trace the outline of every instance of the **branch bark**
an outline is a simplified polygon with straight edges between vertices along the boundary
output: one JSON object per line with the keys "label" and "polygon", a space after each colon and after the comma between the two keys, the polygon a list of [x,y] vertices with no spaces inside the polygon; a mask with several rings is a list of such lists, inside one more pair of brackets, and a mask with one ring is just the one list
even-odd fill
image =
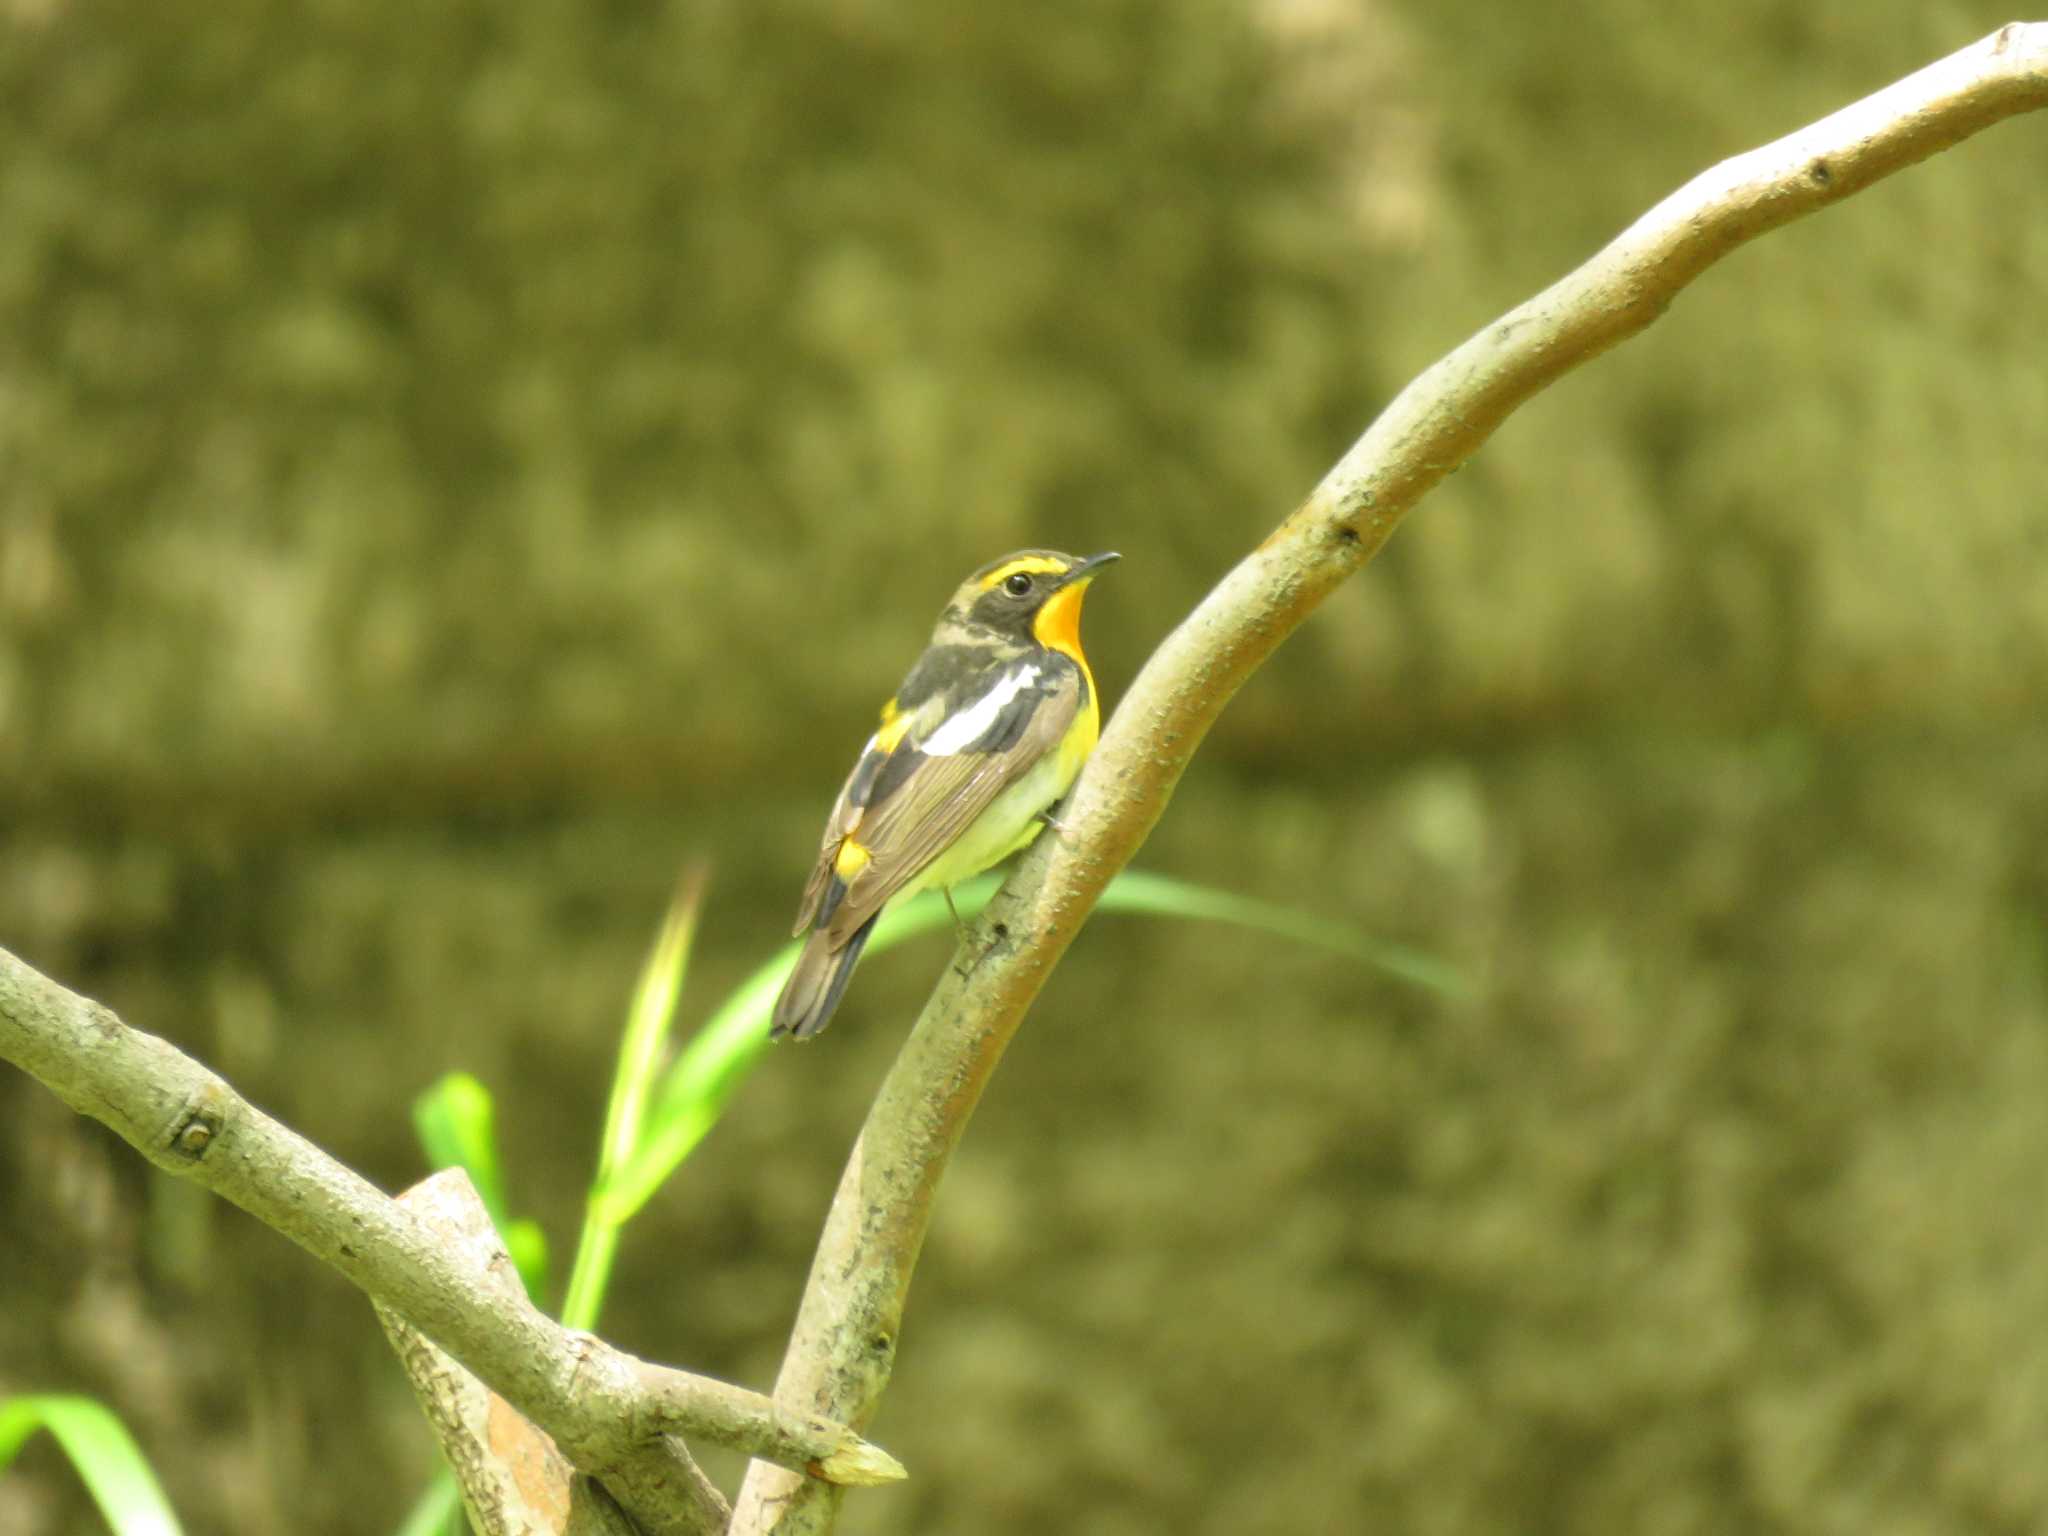
{"label": "branch bark", "polygon": [[[377,1313],[457,1482],[472,1529],[480,1536],[710,1536],[725,1529],[731,1510],[674,1437],[666,1443],[672,1465],[663,1469],[662,1491],[673,1488],[675,1498],[621,1495],[642,1513],[640,1524],[628,1519],[602,1488],[572,1467],[549,1436],[399,1316],[378,1303]],[[517,1298],[521,1284],[505,1246],[467,1174],[458,1168],[443,1170],[398,1196],[398,1203],[426,1224],[500,1295]]]}
{"label": "branch bark", "polygon": [[[1108,882],[1142,845],[1203,737],[1237,689],[1330,592],[1380,550],[1406,512],[1472,455],[1513,410],[1561,376],[1650,325],[1693,278],[1748,240],[1828,206],[2010,116],[2048,106],[2048,24],[2015,24],[1792,135],[1713,167],[1656,206],[1579,269],[1478,333],[1407,386],[1291,517],[1227,575],[1152,656],[1122,701],[1062,815],[1063,832],[1039,840],[955,955],[878,1094],[847,1166],[824,1230],[776,1391],[777,1399],[857,1427],[868,1423],[887,1384],[908,1288],[943,1169],[1010,1037]],[[735,1505],[734,1536],[829,1531],[840,1502],[838,1491],[756,1462]]]}
{"label": "branch bark", "polygon": [[436,1231],[305,1139],[250,1106],[225,1081],[162,1040],[125,1026],[109,1009],[67,990],[0,948],[0,1057],[29,1072],[73,1108],[107,1124],[157,1166],[209,1188],[296,1242],[429,1338],[548,1433],[577,1468],[600,1480],[648,1530],[674,1529],[675,1510],[692,1500],[667,1437],[685,1434],[746,1451],[804,1475],[864,1485],[903,1477],[894,1459],[845,1428],[730,1384],[638,1360],[588,1335],[574,1334],[534,1308],[521,1291],[497,1289]]}

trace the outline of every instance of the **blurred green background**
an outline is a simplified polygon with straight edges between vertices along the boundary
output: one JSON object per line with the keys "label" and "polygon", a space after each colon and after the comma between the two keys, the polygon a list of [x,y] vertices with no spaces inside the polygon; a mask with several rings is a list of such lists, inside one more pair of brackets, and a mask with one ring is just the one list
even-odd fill
{"label": "blurred green background", "polygon": [[[441,1071],[472,1069],[500,1095],[514,1201],[572,1237],[627,991],[684,859],[715,869],[684,1027],[783,937],[838,776],[959,576],[1018,544],[1123,550],[1087,624],[1106,694],[1421,366],[1562,272],[1699,168],[1830,111],[2007,20],[1987,6],[1742,0],[1704,10],[1285,0],[1073,0],[1023,7],[841,1],[6,0],[0,7],[0,944],[184,1046],[388,1189],[422,1173],[405,1107]],[[1731,259],[1646,336],[1525,409],[1232,705],[1140,862],[1146,867],[1329,913],[1455,962],[1476,988],[1458,1005],[1258,935],[1107,918],[1084,934],[1008,1058],[945,1189],[877,1434],[915,1479],[848,1503],[847,1532],[2021,1532],[2048,1524],[2048,1176],[2048,122],[2022,119]],[[11,1071],[0,1077],[0,1388],[95,1392],[132,1424],[195,1532],[386,1531],[430,1472],[434,1453],[365,1304],[278,1237],[166,1178]],[[849,1137],[946,950],[931,940],[865,966],[832,1033],[775,1055],[625,1246],[605,1332],[632,1350],[767,1386]],[[28,1536],[94,1528],[47,1447],[0,1481],[0,1528]]]}

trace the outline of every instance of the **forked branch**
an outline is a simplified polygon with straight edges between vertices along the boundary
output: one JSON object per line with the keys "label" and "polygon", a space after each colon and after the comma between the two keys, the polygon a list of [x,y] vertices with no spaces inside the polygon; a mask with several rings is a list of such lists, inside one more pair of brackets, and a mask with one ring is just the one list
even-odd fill
{"label": "forked branch", "polygon": [[70,992],[0,948],[0,1057],[24,1069],[75,1109],[107,1124],[157,1166],[201,1184],[296,1242],[442,1348],[549,1434],[578,1469],[601,1479],[648,1531],[677,1530],[677,1453],[666,1437],[687,1435],[748,1451],[813,1476],[866,1484],[903,1476],[894,1459],[847,1430],[727,1383],[641,1361],[586,1335],[574,1334],[535,1309],[517,1289],[495,1287],[445,1237],[312,1144],[248,1104],[225,1081],[162,1040],[128,1027],[103,1006]]}
{"label": "forked branch", "polygon": [[732,1520],[734,1532],[824,1532],[838,1510],[836,1487],[901,1476],[901,1468],[843,1426],[864,1426],[888,1382],[903,1305],[942,1170],[1011,1035],[1107,883],[1146,839],[1198,745],[1236,689],[1337,585],[1377,553],[1410,507],[1480,447],[1512,410],[1566,372],[1648,326],[1693,278],[1748,239],[1832,204],[2007,117],[2048,106],[2048,24],[2015,25],[1797,133],[1711,169],[1658,205],[1583,267],[1479,333],[1412,383],[1282,525],[1224,579],[1152,656],[1120,706],[1062,816],[1063,833],[1040,840],[955,957],[880,1092],[841,1181],[773,1402],[733,1386],[650,1365],[563,1330],[520,1299],[496,1293],[405,1209],[240,1098],[218,1076],[0,951],[0,1056],[31,1072],[75,1108],[109,1124],[158,1165],[207,1186],[305,1247],[442,1346],[549,1433],[578,1466],[605,1479],[649,1530],[684,1524],[659,1505],[673,1461],[661,1437],[690,1434],[756,1454]]}

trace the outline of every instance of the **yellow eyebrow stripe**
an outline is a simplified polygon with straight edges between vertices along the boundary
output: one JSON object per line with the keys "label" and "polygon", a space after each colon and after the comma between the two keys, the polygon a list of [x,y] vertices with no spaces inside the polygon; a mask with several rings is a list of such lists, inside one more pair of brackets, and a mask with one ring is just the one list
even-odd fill
{"label": "yellow eyebrow stripe", "polygon": [[1067,568],[1066,563],[1041,556],[1033,556],[1006,562],[979,581],[979,590],[988,591],[1015,573],[1062,575]]}

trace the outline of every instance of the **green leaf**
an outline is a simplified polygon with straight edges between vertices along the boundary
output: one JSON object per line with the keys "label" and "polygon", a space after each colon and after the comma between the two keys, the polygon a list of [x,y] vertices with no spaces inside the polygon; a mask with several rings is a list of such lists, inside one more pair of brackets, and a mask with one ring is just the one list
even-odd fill
{"label": "green leaf", "polygon": [[1469,995],[1469,985],[1458,970],[1418,950],[1370,938],[1349,924],[1312,913],[1140,871],[1127,870],[1113,880],[1100,901],[1100,909],[1230,923],[1347,956],[1405,982],[1454,998]]}
{"label": "green leaf", "polygon": [[675,1009],[683,987],[700,912],[705,879],[701,866],[687,872],[636,984],[620,1046],[600,1145],[599,1162],[560,1318],[568,1327],[589,1330],[596,1326],[623,1222],[632,1214],[599,1197],[639,1146],[648,1097],[654,1090],[659,1063],[667,1048]]}
{"label": "green leaf", "polygon": [[462,1514],[459,1490],[451,1473],[443,1469],[417,1501],[394,1536],[441,1536],[450,1532],[460,1533],[468,1528]]}
{"label": "green leaf", "polygon": [[549,1261],[549,1247],[544,1230],[537,1221],[527,1218],[514,1218],[499,1231],[508,1253],[521,1277],[529,1298],[537,1300],[545,1292]]}
{"label": "green leaf", "polygon": [[474,1076],[463,1071],[446,1074],[413,1101],[413,1123],[429,1162],[436,1169],[459,1166],[467,1172],[495,1223],[502,1229],[506,1219],[506,1197],[495,1137],[495,1105],[490,1091]]}
{"label": "green leaf", "polygon": [[515,1264],[529,1297],[537,1301],[546,1291],[547,1247],[544,1235],[536,1223],[511,1217],[495,1137],[495,1105],[490,1091],[471,1074],[456,1072],[445,1075],[415,1099],[412,1112],[415,1129],[430,1165],[435,1168],[460,1167],[466,1171]]}
{"label": "green leaf", "polygon": [[27,1439],[39,1429],[48,1430],[60,1444],[116,1536],[179,1536],[180,1528],[161,1487],[132,1436],[113,1412],[96,1401],[82,1396],[44,1395],[0,1399],[0,1470],[4,1470]]}
{"label": "green leaf", "polygon": [[[621,1225],[647,1202],[715,1124],[731,1095],[769,1045],[767,1031],[773,1004],[799,950],[793,942],[742,982],[685,1047],[663,1079],[644,1132],[631,1157],[593,1192],[591,1207]],[[1143,872],[1125,870],[1110,883],[1100,903],[1103,910],[1232,923],[1345,955],[1410,983],[1453,997],[1467,990],[1457,971],[1418,951],[1372,940],[1347,924],[1313,914]],[[952,928],[953,919],[942,895],[932,891],[882,915],[867,947],[870,956],[932,930]],[[954,903],[964,920],[979,913],[998,889],[1002,876],[991,873],[954,888]]]}

